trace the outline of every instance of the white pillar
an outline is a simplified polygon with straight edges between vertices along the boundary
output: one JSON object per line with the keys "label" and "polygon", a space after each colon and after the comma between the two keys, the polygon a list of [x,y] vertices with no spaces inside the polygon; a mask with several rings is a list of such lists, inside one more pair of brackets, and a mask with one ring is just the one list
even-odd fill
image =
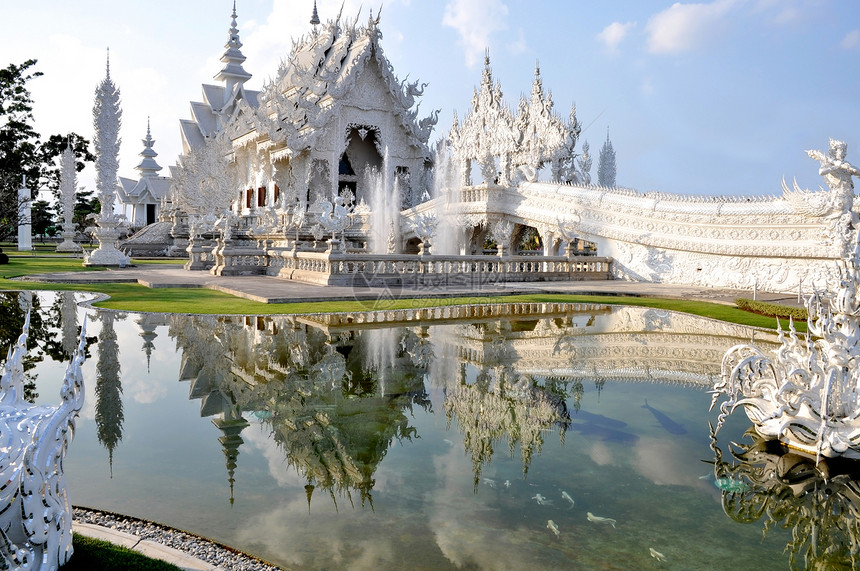
{"label": "white pillar", "polygon": [[19,223],[18,228],[18,251],[31,251],[33,247],[32,242],[31,205],[30,191],[26,186],[26,177],[22,178],[22,186],[18,191],[19,205],[20,203],[19,211],[20,215],[19,222],[23,221],[24,223]]}

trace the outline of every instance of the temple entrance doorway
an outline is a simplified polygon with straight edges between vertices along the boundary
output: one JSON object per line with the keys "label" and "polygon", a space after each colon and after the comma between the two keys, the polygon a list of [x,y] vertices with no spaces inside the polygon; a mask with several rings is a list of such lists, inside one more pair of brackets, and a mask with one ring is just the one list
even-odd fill
{"label": "temple entrance doorway", "polygon": [[342,193],[345,188],[353,192],[357,204],[362,198],[369,203],[370,195],[366,173],[367,169],[375,169],[379,171],[383,168],[383,158],[377,148],[378,131],[375,127],[365,126],[351,126],[347,137],[348,143],[346,148],[339,161],[338,170],[338,192]]}

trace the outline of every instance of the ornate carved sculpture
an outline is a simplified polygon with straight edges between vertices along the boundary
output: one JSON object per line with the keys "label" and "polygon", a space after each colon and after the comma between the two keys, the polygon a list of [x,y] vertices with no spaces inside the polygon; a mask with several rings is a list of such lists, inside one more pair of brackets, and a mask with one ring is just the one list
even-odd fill
{"label": "ornate carved sculpture", "polygon": [[[498,175],[498,184],[506,184],[510,181],[507,162],[515,150],[518,136],[511,113],[504,103],[500,84],[493,84],[492,71],[490,66],[489,53],[487,53],[480,89],[475,91],[472,100],[471,110],[460,127],[455,116],[450,136],[452,148],[456,159],[462,163],[464,170],[464,183],[468,184],[468,171],[472,160],[480,161],[482,174],[487,183],[493,183]],[[496,156],[500,158],[501,175],[497,171],[494,163]]]}
{"label": "ornate carved sculpture", "polygon": [[806,154],[822,163],[818,173],[824,177],[830,190],[840,195],[853,198],[853,183],[852,176],[860,176],[860,171],[844,159],[847,153],[847,144],[842,141],[830,139],[830,148],[827,156],[817,150],[808,150]]}
{"label": "ornate carved sculpture", "polygon": [[97,226],[89,229],[99,241],[99,247],[85,261],[85,265],[116,266],[124,266],[130,263],[130,258],[115,248],[115,244],[124,226],[124,217],[114,212],[115,190],[117,185],[118,155],[120,146],[119,131],[121,121],[120,92],[110,77],[108,64],[105,78],[97,88],[93,112],[95,128],[94,145],[96,158],[97,182],[97,194],[100,204],[100,213],[89,217],[95,220]]}
{"label": "ornate carved sculpture", "polygon": [[492,227],[492,233],[498,248],[498,256],[505,256],[510,255],[511,240],[513,235],[514,225],[510,220],[500,219]]}
{"label": "ornate carved sculpture", "polygon": [[191,151],[182,157],[175,171],[174,182],[172,187],[173,203],[187,213],[203,216],[211,214],[217,216],[230,206],[235,197],[239,182],[236,166],[229,158],[232,151],[229,138],[222,133],[207,140],[204,145]]}
{"label": "ornate carved sculpture", "polygon": [[71,510],[62,460],[73,437],[76,419],[84,401],[84,388],[81,370],[84,358],[86,323],[82,326],[78,346],[67,369],[61,390],[61,403],[58,407],[34,406],[25,402],[23,392],[24,375],[23,364],[29,327],[29,313],[18,341],[8,355],[0,384],[0,479],[3,483],[0,493],[0,564],[4,569],[39,570],[54,570],[67,562],[72,553]]}
{"label": "ornate carved sculpture", "polygon": [[513,159],[515,165],[526,165],[537,174],[548,163],[554,164],[553,180],[559,180],[558,164],[568,152],[567,143],[567,128],[559,117],[554,113],[551,93],[544,94],[539,65],[536,64],[533,84],[530,98],[521,97],[515,122],[518,138],[516,150]]}
{"label": "ornate carved sculpture", "polygon": [[721,378],[713,388],[712,409],[721,395],[728,396],[722,404],[715,432],[719,430],[728,415],[739,406],[743,407],[759,434],[767,438],[778,439],[792,447],[816,458],[840,456],[860,458],[860,337],[860,240],[851,256],[845,259],[838,288],[825,294],[816,291],[807,299],[808,319],[808,332],[804,338],[799,338],[792,323],[787,336],[780,327],[779,334],[782,345],[772,360],[753,345],[739,345],[729,350],[724,357]]}
{"label": "ornate carved sculpture", "polygon": [[826,219],[827,227],[824,232],[824,243],[841,249],[844,255],[849,253],[853,236],[853,231],[857,224],[858,216],[852,210],[855,195],[852,176],[860,176],[860,171],[845,160],[847,143],[831,139],[828,155],[816,150],[808,150],[806,154],[822,163],[818,173],[824,177],[829,190],[815,192],[799,188],[795,180],[792,190],[782,180],[783,198],[797,211]]}
{"label": "ornate carved sculpture", "polygon": [[608,129],[607,131],[607,138],[600,152],[598,163],[598,185],[604,187],[609,187],[611,188],[616,186],[616,155],[610,140]]}
{"label": "ornate carved sculpture", "polygon": [[431,246],[430,241],[433,236],[436,232],[439,221],[435,214],[421,214],[412,219],[411,223],[414,232],[421,241],[419,254],[425,255],[430,254],[430,250]]}
{"label": "ornate carved sculpture", "polygon": [[76,196],[76,176],[75,157],[71,148],[67,146],[61,157],[60,191],[63,216],[63,242],[57,246],[56,252],[81,252],[81,247],[73,241],[76,234],[73,219]]}

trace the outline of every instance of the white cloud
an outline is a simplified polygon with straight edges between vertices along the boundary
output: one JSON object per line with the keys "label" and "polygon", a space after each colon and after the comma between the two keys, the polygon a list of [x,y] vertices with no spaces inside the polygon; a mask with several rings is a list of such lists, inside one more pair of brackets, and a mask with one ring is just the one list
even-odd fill
{"label": "white cloud", "polygon": [[855,49],[860,48],[860,29],[856,29],[847,33],[840,43],[841,47],[845,49]]}
{"label": "white cloud", "polygon": [[656,89],[653,82],[651,78],[645,78],[640,85],[640,90],[643,95],[648,96],[655,94]]}
{"label": "white cloud", "polygon": [[793,23],[801,19],[802,15],[801,11],[795,7],[791,6],[787,6],[777,12],[772,19],[772,22],[778,25],[785,25]]}
{"label": "white cloud", "polygon": [[518,31],[517,39],[513,42],[507,44],[506,47],[508,52],[514,55],[526,53],[528,50],[528,46],[525,37],[524,31],[520,28]]}
{"label": "white cloud", "polygon": [[613,22],[601,31],[595,38],[604,44],[610,52],[615,52],[628,33],[636,24],[636,22],[626,22],[628,23]]}
{"label": "white cloud", "polygon": [[489,37],[494,32],[507,29],[508,7],[500,0],[450,0],[445,7],[442,24],[455,29],[460,37],[460,43],[463,47],[467,66],[473,67],[480,62],[482,54],[489,45]]}
{"label": "white cloud", "polygon": [[649,52],[663,54],[679,53],[696,49],[716,34],[724,21],[727,14],[734,4],[736,0],[720,0],[707,4],[687,4],[675,3],[669,8],[651,17],[647,25]]}

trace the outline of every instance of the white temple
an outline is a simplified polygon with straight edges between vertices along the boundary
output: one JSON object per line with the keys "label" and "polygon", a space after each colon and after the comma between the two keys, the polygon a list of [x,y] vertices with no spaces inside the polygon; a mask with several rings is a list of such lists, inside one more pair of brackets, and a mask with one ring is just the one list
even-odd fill
{"label": "white temple", "polygon": [[[244,84],[252,75],[244,70],[235,10],[222,62],[224,66],[215,77],[221,85],[203,85],[203,101],[191,103],[192,119],[180,121],[185,155],[204,147],[217,133],[226,132],[232,141],[234,167],[245,174],[239,201],[232,206],[236,214],[252,214],[256,209],[299,202],[307,208],[319,198],[330,200],[348,188],[358,202],[369,199],[363,173],[367,167],[381,169],[387,152],[389,176],[405,181],[403,206],[415,205],[425,187],[425,172],[431,158],[427,144],[436,115],[418,121],[416,100],[426,86],[398,80],[380,45],[379,17],[370,17],[365,26],[339,18],[328,22],[296,42],[291,55],[261,92],[246,90]],[[177,181],[181,192],[194,192]]]}
{"label": "white temple", "polygon": [[171,181],[169,177],[163,177],[158,174],[162,169],[155,160],[157,154],[153,148],[155,142],[151,136],[149,123],[147,126],[146,138],[142,140],[144,147],[140,154],[142,160],[135,168],[139,173],[139,180],[119,177],[119,186],[117,190],[117,201],[121,204],[122,213],[130,227],[138,229],[158,221],[162,203],[168,198]]}
{"label": "white temple", "polygon": [[[615,187],[615,156],[607,134],[596,179],[609,186],[593,185],[587,146],[577,147],[580,129],[574,107],[566,118],[559,117],[536,66],[531,91],[512,110],[504,103],[501,86],[493,80],[489,54],[467,115],[456,120],[436,154],[427,146],[439,112],[419,119],[417,101],[427,84],[399,80],[381,47],[380,17],[371,15],[364,24],[340,16],[321,25],[315,11],[310,32],[298,40],[273,79],[258,92],[244,88],[251,75],[245,69],[234,3],[228,38],[214,84],[204,84],[202,101],[191,103],[191,119],[180,121],[184,153],[172,171],[171,201],[156,223],[124,244],[127,252],[159,249],[189,256],[188,268],[219,274],[262,274],[326,284],[393,279],[415,281],[476,273],[496,281],[611,278],[775,291],[810,291],[833,282],[832,266],[853,243],[854,205],[853,181],[858,170],[845,161],[845,143],[833,142],[829,154],[809,151],[819,162],[829,189],[810,191],[783,184],[780,194],[758,197],[677,195]],[[540,251],[521,251],[525,236],[539,236]]]}

